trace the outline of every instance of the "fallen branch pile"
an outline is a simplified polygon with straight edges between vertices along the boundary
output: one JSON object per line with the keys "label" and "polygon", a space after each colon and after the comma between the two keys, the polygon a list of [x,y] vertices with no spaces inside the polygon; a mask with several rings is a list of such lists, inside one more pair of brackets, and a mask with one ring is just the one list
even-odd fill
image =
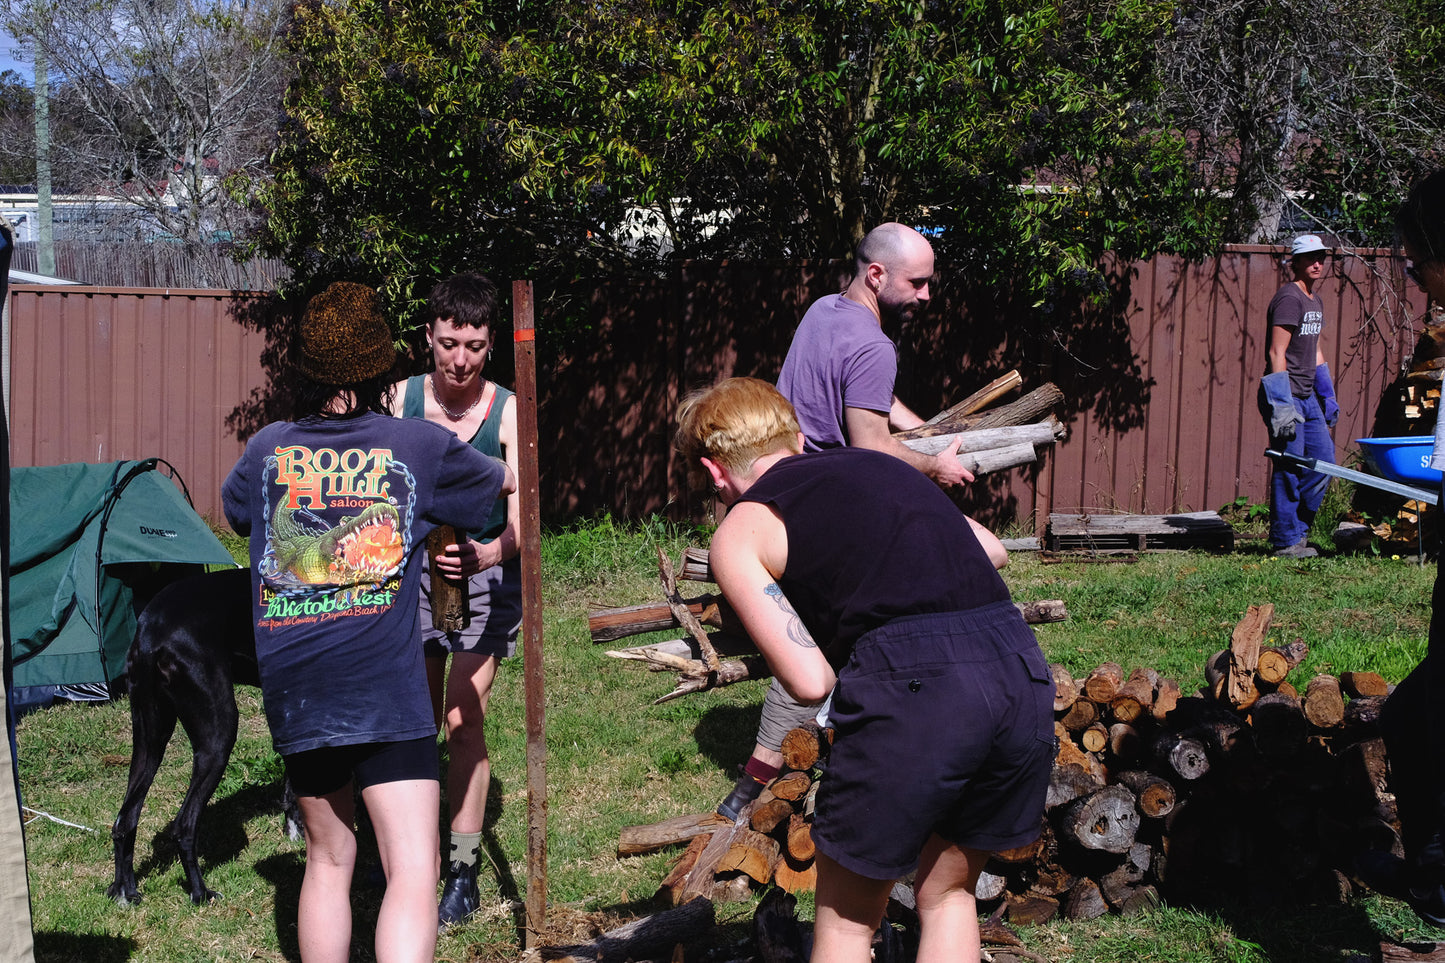
{"label": "fallen branch pile", "polygon": [[[658,549],[659,571],[666,602],[589,611],[589,630],[594,644],[614,641],[633,635],[679,627],[688,629],[689,637],[606,652],[610,657],[645,662],[650,672],[677,671],[678,683],[672,691],[653,701],[657,705],[690,693],[723,687],[738,682],[770,678],[772,673],[729,605],[720,595],[708,594],[686,600],[678,591],[671,561]],[[1063,621],[1068,615],[1061,599],[1016,603],[1027,624],[1038,624]],[[686,579],[711,581],[707,550],[689,547],[685,552],[682,577]]]}
{"label": "fallen branch pile", "polygon": [[[1165,900],[1209,903],[1225,893],[1263,908],[1300,901],[1345,902],[1352,890],[1347,871],[1356,850],[1391,846],[1399,831],[1377,719],[1388,686],[1371,672],[1316,675],[1298,688],[1289,675],[1309,654],[1305,642],[1265,646],[1274,607],[1251,606],[1224,648],[1204,665],[1205,685],[1194,694],[1144,668],[1125,674],[1118,664],[1106,663],[1077,680],[1061,665],[1054,665],[1057,753],[1047,797],[1042,837],[1034,844],[994,856],[979,882],[978,895],[995,941],[1009,939],[1007,926],[1045,921],[1059,914],[1075,920],[1136,912]],[[733,823],[711,813],[623,831],[618,855],[688,843],[659,891],[674,905],[698,895],[730,900],[771,882],[791,892],[812,888],[811,806],[831,735],[814,727],[789,733],[787,767]]]}

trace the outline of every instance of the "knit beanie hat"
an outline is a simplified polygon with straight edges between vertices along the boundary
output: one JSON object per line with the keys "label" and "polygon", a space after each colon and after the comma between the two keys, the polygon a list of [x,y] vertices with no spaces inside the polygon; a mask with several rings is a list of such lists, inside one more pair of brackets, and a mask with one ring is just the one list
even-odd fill
{"label": "knit beanie hat", "polygon": [[382,303],[378,293],[365,285],[351,282],[335,282],[307,303],[300,325],[300,371],[316,382],[329,385],[347,385],[360,383],[388,371],[395,362],[395,350],[390,330],[382,314]]}

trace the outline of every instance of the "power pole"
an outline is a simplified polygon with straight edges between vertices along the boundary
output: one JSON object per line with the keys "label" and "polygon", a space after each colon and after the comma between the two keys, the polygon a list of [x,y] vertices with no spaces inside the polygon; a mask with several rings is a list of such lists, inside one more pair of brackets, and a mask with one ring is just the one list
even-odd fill
{"label": "power pole", "polygon": [[37,265],[39,273],[53,276],[56,271],[54,248],[48,100],[47,61],[44,27],[37,32],[34,59],[34,78],[36,153],[37,221]]}

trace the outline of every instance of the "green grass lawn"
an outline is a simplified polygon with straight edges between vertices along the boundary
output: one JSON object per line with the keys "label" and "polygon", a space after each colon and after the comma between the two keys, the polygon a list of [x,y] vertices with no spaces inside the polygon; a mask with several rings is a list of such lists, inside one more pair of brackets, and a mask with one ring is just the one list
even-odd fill
{"label": "green grass lawn", "polygon": [[[304,849],[282,835],[279,812],[281,767],[270,746],[257,692],[242,689],[242,730],[225,779],[202,820],[201,865],[221,901],[193,908],[179,885],[180,867],[161,831],[180,803],[189,771],[189,748],[178,733],[142,817],[136,852],[141,905],[121,909],[104,896],[113,871],[108,829],[124,793],[130,747],[128,704],[62,706],[28,715],[18,730],[23,803],[38,814],[26,827],[38,959],[48,961],[296,960],[295,912]],[[608,658],[587,636],[587,610],[660,600],[652,544],[659,541],[675,560],[685,544],[705,544],[706,534],[655,523],[637,529],[605,520],[550,534],[544,539],[549,923],[554,940],[586,939],[590,931],[645,913],[674,853],[617,859],[614,850],[622,827],[710,809],[726,792],[752,744],[764,685],[756,682],[652,707],[650,701],[670,690],[674,676]],[[1056,562],[1018,553],[1004,574],[1017,599],[1063,598],[1070,620],[1036,630],[1045,652],[1080,676],[1103,661],[1152,666],[1190,690],[1201,684],[1204,659],[1223,646],[1248,604],[1275,604],[1273,642],[1305,639],[1311,656],[1295,675],[1304,680],[1316,671],[1373,670],[1397,681],[1423,656],[1435,566],[1374,556],[1282,562],[1249,541],[1235,554],[1169,553],[1144,556],[1134,563]],[[1225,895],[1210,912],[1170,906],[1135,918],[1051,924],[1021,930],[1027,947],[1053,961],[1321,961],[1368,955],[1380,939],[1445,938],[1417,924],[1402,904],[1367,894],[1349,904],[1261,914]],[[488,726],[494,762],[482,914],[441,939],[437,958],[455,961],[508,960],[520,956],[515,904],[526,895],[526,755],[522,660],[512,659],[499,675]],[[370,929],[379,897],[365,853],[355,886],[354,960],[370,960]],[[751,904],[720,905],[714,959],[744,958]],[[684,595],[700,594],[711,587],[683,582]]]}

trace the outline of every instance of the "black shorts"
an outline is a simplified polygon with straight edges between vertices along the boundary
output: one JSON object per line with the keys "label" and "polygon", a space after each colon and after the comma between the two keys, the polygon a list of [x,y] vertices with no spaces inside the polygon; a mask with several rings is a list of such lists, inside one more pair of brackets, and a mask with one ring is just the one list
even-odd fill
{"label": "black shorts", "polygon": [[1032,633],[1011,601],[958,613],[903,617],[862,636],[838,678],[828,719],[836,738],[819,790],[813,834],[819,850],[850,871],[872,879],[895,879],[915,869],[920,851],[932,833],[963,847],[993,851],[1017,847],[1039,837],[1054,752],[1053,677]]}
{"label": "black shorts", "polygon": [[426,736],[415,739],[395,742],[366,743],[313,749],[282,757],[295,795],[312,797],[323,796],[340,789],[353,779],[358,790],[382,783],[416,780],[439,781],[436,736]]}

